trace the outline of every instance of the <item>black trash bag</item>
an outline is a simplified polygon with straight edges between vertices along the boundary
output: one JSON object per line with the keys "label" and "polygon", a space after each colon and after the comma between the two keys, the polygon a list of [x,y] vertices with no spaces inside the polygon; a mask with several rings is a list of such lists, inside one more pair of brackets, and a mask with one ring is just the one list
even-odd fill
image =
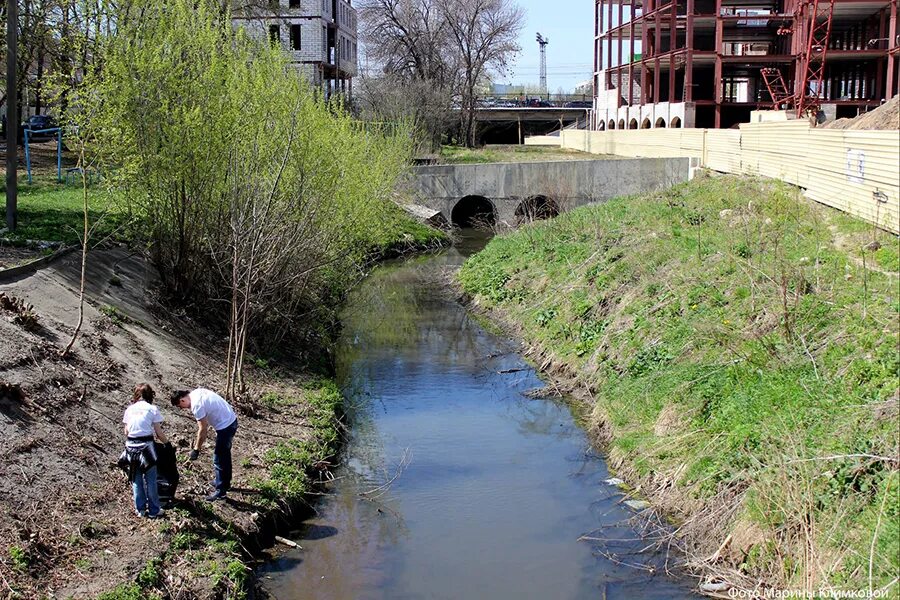
{"label": "black trash bag", "polygon": [[157,459],[157,481],[158,493],[161,501],[166,502],[170,502],[174,500],[179,480],[175,449],[173,445],[154,442]]}

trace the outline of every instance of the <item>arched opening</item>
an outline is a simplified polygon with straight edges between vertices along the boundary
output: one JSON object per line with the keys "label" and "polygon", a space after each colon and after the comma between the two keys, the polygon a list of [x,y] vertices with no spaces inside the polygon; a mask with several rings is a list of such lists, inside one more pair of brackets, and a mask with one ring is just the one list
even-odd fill
{"label": "arched opening", "polygon": [[493,226],[496,221],[496,212],[493,203],[488,199],[482,196],[470,195],[463,198],[457,202],[451,212],[451,220],[454,225],[461,228],[487,228]]}
{"label": "arched opening", "polygon": [[515,211],[516,220],[519,225],[537,220],[549,219],[559,215],[559,208],[555,201],[548,197],[543,195],[538,195],[527,198],[518,205]]}
{"label": "arched opening", "polygon": [[644,118],[641,124],[641,129],[647,129],[651,128],[651,122],[648,118]]}
{"label": "arched opening", "polygon": [[661,117],[656,120],[655,124],[655,128],[666,128],[666,124],[665,119]]}
{"label": "arched opening", "polygon": [[681,119],[678,117],[674,117],[671,119],[670,126],[672,128],[681,128]]}
{"label": "arched opening", "polygon": [[618,128],[621,129],[625,129],[625,123],[624,119],[620,119],[618,124]]}
{"label": "arched opening", "polygon": [[608,123],[608,129],[613,130],[615,129],[615,121],[611,119]]}
{"label": "arched opening", "polygon": [[638,129],[638,121],[634,118],[632,118],[629,123],[629,129]]}
{"label": "arched opening", "polygon": [[606,123],[602,121],[601,120],[598,124],[598,130],[600,131],[604,131],[606,128]]}

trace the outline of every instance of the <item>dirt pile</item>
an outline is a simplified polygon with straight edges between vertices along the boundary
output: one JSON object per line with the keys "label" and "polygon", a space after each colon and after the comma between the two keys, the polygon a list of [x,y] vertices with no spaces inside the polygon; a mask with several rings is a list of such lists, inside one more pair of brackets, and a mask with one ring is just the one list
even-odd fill
{"label": "dirt pile", "polygon": [[838,119],[831,123],[825,125],[823,128],[847,130],[895,130],[900,129],[900,96],[896,96],[884,104],[876,108],[854,118],[848,118]]}
{"label": "dirt pile", "polygon": [[[204,598],[227,594],[243,575],[239,543],[211,545],[210,537],[236,530],[241,544],[256,531],[270,509],[252,483],[267,475],[264,454],[279,442],[305,435],[304,405],[261,408],[255,417],[240,416],[240,428],[234,442],[235,488],[228,502],[209,505],[200,500],[212,480],[211,439],[196,463],[185,460],[196,426],[188,412],[175,410],[167,401],[168,390],[204,385],[216,389],[221,382],[223,341],[154,304],[151,291],[158,287],[151,270],[140,257],[120,248],[95,252],[90,259],[85,328],[71,356],[61,356],[78,319],[79,256],[77,252],[30,276],[0,283],[0,489],[0,597],[91,598],[124,584],[147,586],[171,598]],[[132,507],[130,486],[114,464],[123,445],[121,418],[135,382],[149,381],[158,391],[157,402],[165,418],[163,428],[178,448],[181,481],[177,508],[160,521],[137,518]],[[179,556],[193,550],[205,553],[203,559],[165,562],[159,557],[176,549]],[[268,375],[272,390],[301,395],[286,375],[276,382]]]}

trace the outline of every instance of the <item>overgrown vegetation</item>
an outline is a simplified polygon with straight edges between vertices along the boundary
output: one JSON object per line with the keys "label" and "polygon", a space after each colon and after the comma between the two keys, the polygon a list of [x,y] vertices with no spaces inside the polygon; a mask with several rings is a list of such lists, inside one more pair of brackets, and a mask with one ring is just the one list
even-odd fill
{"label": "overgrown vegetation", "polygon": [[391,200],[394,188],[411,155],[410,134],[402,122],[379,129],[358,126],[339,101],[327,102],[288,64],[282,50],[235,28],[217,0],[157,0],[123,7],[114,36],[105,39],[99,67],[67,82],[68,122],[78,124],[79,142],[89,144],[83,161],[106,173],[105,182],[121,192],[122,210],[136,218],[167,293],[176,302],[184,302],[229,330],[226,395],[232,399],[248,392],[243,376],[246,350],[252,347],[276,347],[287,339],[300,340],[307,349],[322,345],[342,295],[363,275],[373,258],[405,245],[434,242],[442,237],[412,222]]}
{"label": "overgrown vegetation", "polygon": [[872,241],[872,227],[801,199],[795,189],[765,180],[708,176],[660,193],[579,209],[495,239],[465,264],[459,276],[464,289],[485,307],[499,309],[541,353],[540,361],[566,373],[594,394],[594,422],[607,434],[611,460],[648,495],[680,518],[678,533],[695,566],[723,575],[739,586],[753,587],[761,579],[773,587],[803,589],[881,589],[895,585],[900,559],[900,459],[898,455],[898,311],[898,238],[880,231],[879,271],[863,268],[864,246]]}
{"label": "overgrown vegetation", "polygon": [[[339,421],[343,398],[336,384],[332,380],[312,381],[306,388],[303,399],[306,412],[304,421],[311,430],[304,438],[290,439],[275,446],[265,454],[264,459],[268,472],[268,477],[255,483],[255,487],[260,490],[271,506],[280,503],[290,505],[302,499],[309,490],[314,478],[326,475],[332,458],[338,451],[340,442]],[[261,402],[271,407],[299,405],[297,399],[284,397],[279,394],[270,392],[264,395]]]}

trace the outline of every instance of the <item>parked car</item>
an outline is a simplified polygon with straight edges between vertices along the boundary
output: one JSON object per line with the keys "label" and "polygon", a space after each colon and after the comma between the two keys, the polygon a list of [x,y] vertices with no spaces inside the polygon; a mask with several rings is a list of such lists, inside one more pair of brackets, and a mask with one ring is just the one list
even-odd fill
{"label": "parked car", "polygon": [[553,104],[540,98],[528,98],[526,101],[525,106],[532,108],[544,108],[553,107]]}
{"label": "parked car", "polygon": [[593,107],[593,103],[591,101],[584,100],[580,101],[574,101],[566,102],[564,105],[565,108],[573,108],[590,109]]}
{"label": "parked car", "polygon": [[[36,131],[50,129],[58,127],[58,123],[52,116],[46,115],[33,115],[26,120],[22,126],[22,130],[29,129],[27,130]],[[38,134],[29,134],[29,140],[37,142],[50,140],[56,138],[56,133],[40,133]]]}

